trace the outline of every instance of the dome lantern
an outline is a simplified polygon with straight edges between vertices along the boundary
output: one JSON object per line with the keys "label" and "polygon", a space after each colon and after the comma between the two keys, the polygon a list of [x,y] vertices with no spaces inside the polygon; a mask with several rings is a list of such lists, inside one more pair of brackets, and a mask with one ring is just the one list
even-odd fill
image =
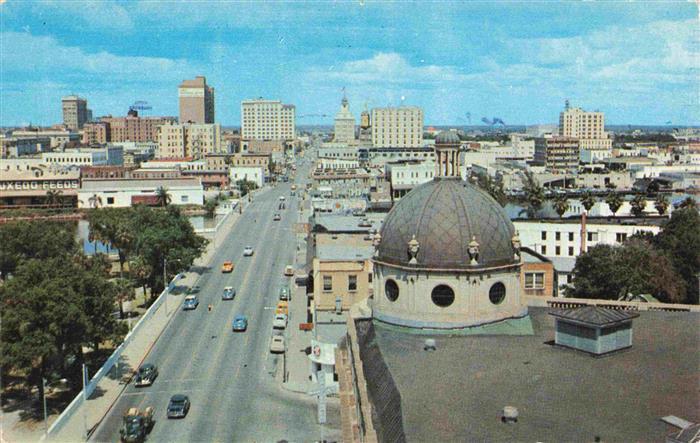
{"label": "dome lantern", "polygon": [[436,177],[460,177],[459,168],[459,150],[461,142],[456,132],[450,131],[442,131],[436,136],[434,150],[435,148],[436,168]]}

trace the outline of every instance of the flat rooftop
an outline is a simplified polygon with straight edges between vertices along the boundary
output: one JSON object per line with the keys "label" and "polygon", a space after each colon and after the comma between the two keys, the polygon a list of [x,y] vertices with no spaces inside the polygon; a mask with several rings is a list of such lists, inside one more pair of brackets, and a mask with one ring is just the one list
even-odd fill
{"label": "flat rooftop", "polygon": [[[363,357],[379,355],[373,347],[377,346],[400,394],[403,428],[407,441],[594,441],[597,435],[603,441],[662,441],[672,429],[659,420],[662,416],[675,415],[691,422],[700,422],[700,313],[644,312],[633,321],[634,340],[632,348],[598,358],[581,352],[554,346],[554,320],[545,308],[529,308],[534,334],[519,336],[488,335],[476,336],[420,335],[408,329],[392,327],[372,320],[357,320],[356,324]],[[519,408],[518,423],[503,424],[500,420],[501,409],[507,405]],[[374,407],[381,409],[386,393],[373,391],[370,382],[368,388]],[[437,351],[423,351],[424,340],[429,337],[436,339]],[[394,423],[374,423],[395,434]],[[367,379],[371,377],[364,362]]]}

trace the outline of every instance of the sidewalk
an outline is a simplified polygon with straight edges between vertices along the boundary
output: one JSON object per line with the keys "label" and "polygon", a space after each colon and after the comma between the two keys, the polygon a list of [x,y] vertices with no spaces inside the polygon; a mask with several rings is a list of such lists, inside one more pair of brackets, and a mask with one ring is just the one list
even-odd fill
{"label": "sidewalk", "polygon": [[[94,392],[85,404],[80,404],[60,428],[52,433],[47,441],[66,442],[77,442],[85,440],[86,430],[93,431],[109,411],[129,382],[133,373],[144,360],[174,315],[183,297],[168,292],[164,301],[157,309],[151,318],[144,320],[148,322],[131,337],[118,362],[97,385]],[[176,287],[189,287],[196,284],[201,274],[193,270],[201,270],[209,264],[216,253],[216,249],[231,231],[240,217],[237,207],[228,215],[218,231],[213,235],[204,253],[197,259],[184,277],[177,281]],[[240,201],[244,210],[249,203],[245,198]],[[255,193],[265,192],[268,187]],[[58,419],[54,415],[53,420]]]}

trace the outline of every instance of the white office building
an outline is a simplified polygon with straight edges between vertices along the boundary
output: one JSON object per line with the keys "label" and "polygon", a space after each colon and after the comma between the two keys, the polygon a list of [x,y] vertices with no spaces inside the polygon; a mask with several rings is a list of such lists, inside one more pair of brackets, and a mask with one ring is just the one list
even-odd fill
{"label": "white office building", "polygon": [[233,187],[237,181],[244,180],[256,183],[259,188],[263,186],[265,179],[265,168],[257,166],[231,166],[229,173],[231,184]]}
{"label": "white office building", "polygon": [[295,124],[295,105],[283,104],[277,100],[267,100],[260,98],[261,99],[243,100],[241,104],[241,138],[245,140],[294,140],[296,131]]}
{"label": "white office building", "polygon": [[355,119],[349,109],[349,104],[347,98],[343,97],[341,104],[341,108],[335,118],[335,123],[334,142],[346,144],[355,144]]}
{"label": "white office building", "polygon": [[371,112],[372,132],[372,143],[373,147],[382,148],[417,148],[423,146],[423,131],[424,117],[422,109],[417,107],[403,107],[393,108],[373,108]]}
{"label": "white office building", "polygon": [[200,205],[204,203],[204,189],[199,178],[161,178],[157,179],[116,179],[112,180],[96,179],[82,180],[81,187],[78,193],[78,208],[103,207],[127,207],[137,204],[157,205],[157,192],[160,187],[165,188],[170,196],[170,204],[179,205],[196,204]]}

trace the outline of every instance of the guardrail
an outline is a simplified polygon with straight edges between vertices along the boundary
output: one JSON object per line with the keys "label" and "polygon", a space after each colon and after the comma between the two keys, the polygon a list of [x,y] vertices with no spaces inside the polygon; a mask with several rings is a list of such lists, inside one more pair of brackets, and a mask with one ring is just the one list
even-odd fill
{"label": "guardrail", "polygon": [[133,338],[140,330],[148,319],[152,318],[153,316],[164,302],[167,296],[174,286],[175,282],[183,276],[178,273],[171,281],[166,289],[164,289],[154,302],[142,316],[125,337],[122,343],[117,347],[106,361],[84,387],[51,425],[46,433],[49,438],[64,426],[68,419],[83,402],[91,396],[97,385],[102,379],[114,366],[118,361],[127,345],[131,342]]}
{"label": "guardrail", "polygon": [[528,306],[537,307],[572,308],[592,305],[617,310],[652,311],[696,312],[700,312],[700,305],[678,304],[649,302],[633,301],[623,301],[596,299],[586,299],[576,298],[525,296],[524,299]]}

